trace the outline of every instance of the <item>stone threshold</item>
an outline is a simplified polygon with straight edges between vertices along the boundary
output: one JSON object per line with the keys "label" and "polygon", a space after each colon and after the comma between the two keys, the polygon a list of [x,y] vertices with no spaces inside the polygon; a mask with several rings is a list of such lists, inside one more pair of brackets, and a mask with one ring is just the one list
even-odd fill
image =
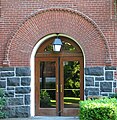
{"label": "stone threshold", "polygon": [[35,119],[39,120],[37,119],[42,120],[79,120],[79,117],[75,116],[74,117],[72,116],[73,117],[69,116],[71,117],[61,116],[37,116],[33,117],[30,119]]}
{"label": "stone threshold", "polygon": [[24,118],[14,118],[0,119],[1,120],[79,120],[79,117],[74,116],[76,117],[66,117],[60,116],[62,117],[56,116],[34,116],[36,117]]}

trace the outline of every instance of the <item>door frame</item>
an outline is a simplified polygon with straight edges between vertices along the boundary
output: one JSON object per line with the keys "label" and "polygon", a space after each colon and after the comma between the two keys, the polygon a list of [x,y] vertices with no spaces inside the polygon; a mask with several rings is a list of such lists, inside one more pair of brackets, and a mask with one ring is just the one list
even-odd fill
{"label": "door frame", "polygon": [[[55,117],[59,106],[58,106],[57,102],[58,104],[58,98],[57,100],[58,96],[58,91],[56,91],[56,108],[40,108],[40,98],[39,100],[40,92],[40,79],[39,81],[40,77],[40,65],[39,65],[41,61],[50,61],[48,62],[54,61],[55,63],[55,67],[56,65],[55,69],[56,69],[55,73],[56,79],[56,84],[55,82],[56,85],[54,86],[57,86],[58,82],[58,73],[57,75],[58,71],[58,68],[57,70],[58,66],[58,62],[57,64],[58,59],[54,57],[49,58],[49,59],[46,57],[39,57],[41,58],[36,58],[35,61],[35,89],[36,87],[35,92],[35,104],[36,102],[35,109],[35,115],[37,116],[41,115],[42,116],[44,114],[46,114],[46,112],[43,111],[46,110],[48,111],[48,113],[52,113]],[[54,88],[56,89],[58,88]]]}
{"label": "door frame", "polygon": [[[35,105],[36,107],[35,102],[35,58],[37,51],[44,42],[53,37],[57,37],[57,34],[55,33],[51,34],[49,34],[43,37],[38,41],[37,42],[34,47],[32,51],[30,62],[31,70],[31,93],[30,98],[31,100],[30,113],[32,117],[36,116],[35,113]],[[78,45],[81,49],[83,54],[83,58],[84,68],[85,66],[85,60],[86,62],[85,57],[85,53],[83,48],[77,40],[70,36],[66,34],[60,33],[59,32],[59,36],[62,36],[72,40],[73,41],[77,44],[77,47]],[[84,82],[84,90],[85,88],[85,80]]]}
{"label": "door frame", "polygon": [[[78,61],[80,64],[80,100],[84,100],[84,67],[83,58],[81,57],[76,57],[78,56],[74,57],[71,57],[73,58],[67,57],[61,57],[60,62],[60,67],[61,65],[60,72],[61,70],[60,76],[60,80],[61,78],[60,83],[62,86],[62,90],[63,90],[61,94],[62,98],[61,96],[61,103],[62,101],[61,107],[61,111],[63,111],[62,114],[63,115],[67,116],[65,115],[67,115],[66,111],[68,111],[68,114],[72,112],[72,110],[71,112],[69,108],[64,108],[64,71],[63,62],[66,61]],[[76,113],[76,116],[79,112],[79,110],[75,108],[76,109],[72,108],[71,108],[73,111],[74,116]]]}
{"label": "door frame", "polygon": [[[64,114],[65,113],[59,113],[60,111],[64,111],[65,107],[64,109],[64,105],[63,101],[64,102],[63,98],[64,98],[64,91],[63,93],[64,87],[64,80],[63,75],[64,77],[63,73],[64,69],[63,68],[63,61],[79,61],[80,63],[80,99],[83,100],[84,100],[84,76],[83,78],[84,74],[84,70],[83,57],[73,56],[71,57],[73,58],[70,58],[71,56],[70,57],[61,55],[57,57],[52,55],[53,56],[43,57],[39,57],[35,58],[35,105],[36,103],[35,108],[35,114],[36,116],[43,115],[44,112],[45,114],[47,113],[43,111],[45,110],[49,111],[51,110],[52,115],[56,115],[60,116]],[[55,61],[56,66],[56,73],[55,71],[56,76],[56,110],[51,108],[47,109],[41,109],[40,106],[40,102],[39,98],[40,94],[40,84],[39,80],[40,76],[40,64],[39,66],[40,61]],[[57,69],[59,66],[59,61],[60,63],[60,69]],[[59,91],[57,91],[58,87],[59,89]],[[60,62],[59,60],[58,58],[60,58]],[[60,85],[59,83],[60,81]],[[62,84],[62,88],[61,87]],[[62,89],[62,91],[60,90]],[[61,95],[62,97],[60,97]],[[54,112],[56,111],[56,113]],[[63,72],[60,72],[61,71]]]}

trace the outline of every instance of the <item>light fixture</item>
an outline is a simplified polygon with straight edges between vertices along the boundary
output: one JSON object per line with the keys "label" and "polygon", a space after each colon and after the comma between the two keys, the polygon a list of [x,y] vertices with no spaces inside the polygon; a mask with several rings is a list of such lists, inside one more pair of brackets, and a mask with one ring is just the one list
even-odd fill
{"label": "light fixture", "polygon": [[53,51],[56,52],[60,52],[62,44],[61,39],[57,37],[57,39],[56,37],[53,43],[52,42],[53,47]]}

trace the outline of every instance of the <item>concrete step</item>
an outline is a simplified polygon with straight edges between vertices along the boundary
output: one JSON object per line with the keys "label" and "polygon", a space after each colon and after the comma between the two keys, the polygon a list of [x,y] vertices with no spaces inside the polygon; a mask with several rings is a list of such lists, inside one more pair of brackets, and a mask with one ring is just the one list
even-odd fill
{"label": "concrete step", "polygon": [[35,116],[37,117],[25,118],[13,118],[1,119],[2,120],[79,120],[79,117],[60,117],[56,116],[52,117],[48,116],[50,117],[40,116]]}
{"label": "concrete step", "polygon": [[79,118],[77,117],[57,117],[59,116],[53,117],[44,117],[38,116],[40,117],[35,117],[32,119],[37,120],[79,120]]}

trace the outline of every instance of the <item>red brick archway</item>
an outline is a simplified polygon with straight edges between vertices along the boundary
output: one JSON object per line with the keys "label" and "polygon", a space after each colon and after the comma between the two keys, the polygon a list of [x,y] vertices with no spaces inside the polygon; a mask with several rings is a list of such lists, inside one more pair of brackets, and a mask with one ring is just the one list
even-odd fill
{"label": "red brick archway", "polygon": [[34,47],[39,40],[45,36],[49,34],[56,33],[62,33],[72,37],[73,38],[80,44],[84,51],[86,60],[86,65],[89,66],[100,66],[104,65],[109,62],[111,61],[109,51],[107,44],[107,42],[103,34],[94,21],[89,18],[85,15],[78,11],[75,11],[67,9],[62,9],[52,8],[54,9],[49,9],[40,11],[39,13],[35,14],[25,21],[15,34],[9,41],[6,47],[5,56],[3,63],[4,65],[17,66],[29,66],[30,62],[31,53]]}

